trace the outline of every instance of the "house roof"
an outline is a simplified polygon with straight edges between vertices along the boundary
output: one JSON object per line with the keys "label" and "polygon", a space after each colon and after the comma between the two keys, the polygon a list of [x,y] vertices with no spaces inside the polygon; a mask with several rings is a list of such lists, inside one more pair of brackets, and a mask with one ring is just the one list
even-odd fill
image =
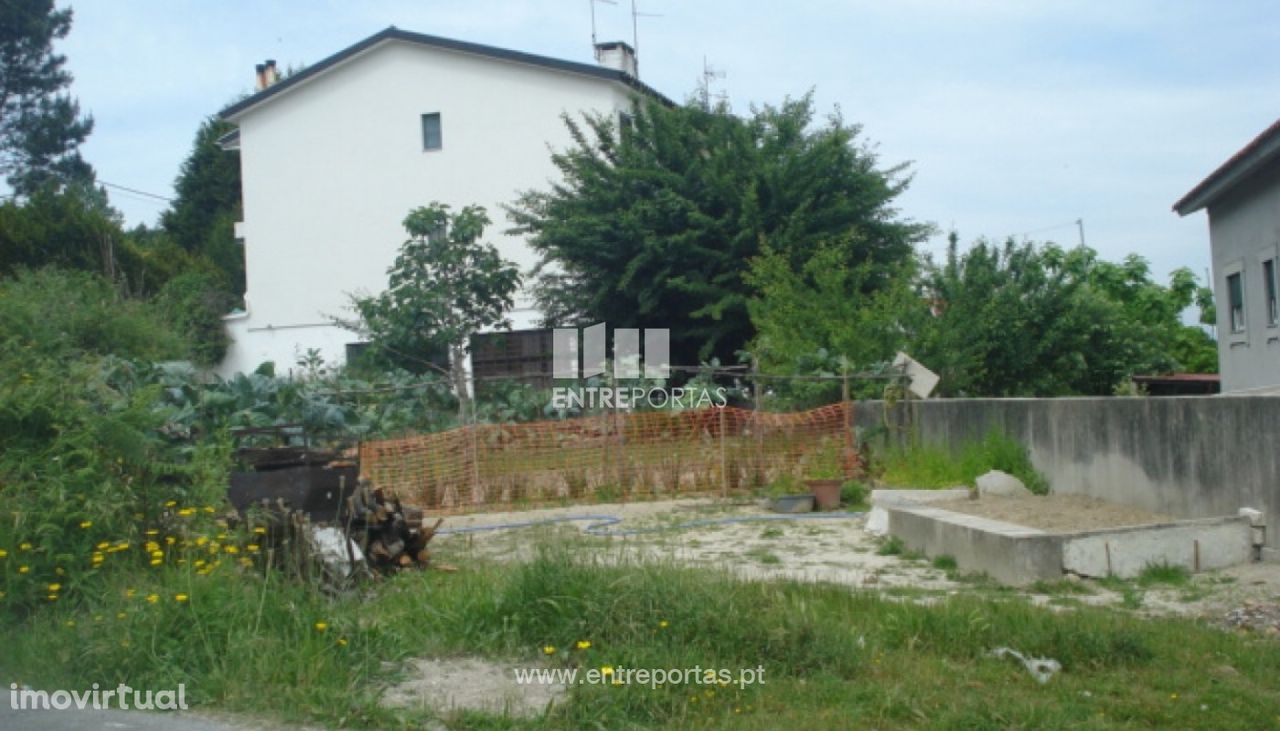
{"label": "house roof", "polygon": [[341,63],[385,42],[399,41],[554,70],[599,78],[624,84],[652,96],[665,104],[673,104],[668,98],[626,72],[597,65],[564,60],[474,43],[406,31],[390,26],[254,94],[223,109],[220,115],[222,119],[231,120],[246,111],[288,90],[328,71]]}
{"label": "house roof", "polygon": [[1211,205],[1266,164],[1280,157],[1280,119],[1279,119],[1251,141],[1220,166],[1173,205],[1173,210],[1180,215],[1184,216]]}

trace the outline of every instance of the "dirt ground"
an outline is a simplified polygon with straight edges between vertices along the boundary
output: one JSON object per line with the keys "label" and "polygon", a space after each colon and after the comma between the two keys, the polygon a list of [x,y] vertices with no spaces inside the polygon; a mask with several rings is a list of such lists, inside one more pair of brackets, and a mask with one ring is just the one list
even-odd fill
{"label": "dirt ground", "polygon": [[1050,494],[1046,496],[1015,497],[985,496],[976,500],[951,500],[937,506],[950,510],[1052,532],[1070,532],[1172,522],[1175,518],[1086,496]]}
{"label": "dirt ground", "polygon": [[[435,559],[462,567],[472,560],[517,561],[529,559],[543,540],[569,540],[604,560],[655,560],[729,571],[747,580],[789,579],[824,582],[878,591],[916,601],[928,601],[959,592],[1009,592],[984,581],[933,566],[927,558],[916,555],[880,555],[883,540],[865,530],[863,517],[781,519],[755,503],[708,500],[680,500],[596,505],[450,517],[443,526],[448,530],[593,516],[595,520],[575,520],[515,529],[439,535],[432,544]],[[1198,574],[1177,586],[1067,579],[1052,585],[1018,589],[1032,602],[1062,609],[1080,605],[1115,606],[1146,614],[1202,617],[1226,628],[1280,633],[1280,564],[1250,564]],[[1053,521],[1041,520],[1038,527],[1124,525],[1162,520],[1162,516],[1081,498],[1059,497],[1022,499],[1012,511],[1048,504]],[[611,532],[642,531],[639,535],[592,536],[585,529],[601,524],[603,515],[619,518],[622,522],[600,528]],[[1027,521],[1020,512],[1007,512],[1000,519]],[[1006,501],[987,498],[978,502],[993,505]]]}

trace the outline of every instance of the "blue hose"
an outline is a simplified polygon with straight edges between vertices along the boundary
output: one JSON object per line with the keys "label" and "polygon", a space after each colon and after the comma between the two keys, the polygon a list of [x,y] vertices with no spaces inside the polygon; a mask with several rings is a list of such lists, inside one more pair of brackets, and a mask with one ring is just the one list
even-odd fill
{"label": "blue hose", "polygon": [[589,521],[584,532],[598,536],[622,537],[682,530],[713,525],[796,520],[850,519],[865,516],[864,512],[841,512],[754,515],[698,520],[667,526],[622,530],[608,530],[609,526],[620,524],[623,519],[616,516],[599,514],[593,515],[568,516],[546,519],[453,528],[440,528],[435,535],[456,534],[465,534],[492,531],[517,529],[563,523]]}

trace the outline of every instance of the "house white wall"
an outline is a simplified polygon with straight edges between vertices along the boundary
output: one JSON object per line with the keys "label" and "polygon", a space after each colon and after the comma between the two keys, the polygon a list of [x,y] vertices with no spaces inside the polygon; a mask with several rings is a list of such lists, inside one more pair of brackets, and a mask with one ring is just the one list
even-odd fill
{"label": "house white wall", "polygon": [[[1268,322],[1263,262],[1274,258],[1280,270],[1280,161],[1273,161],[1221,200],[1208,206],[1222,391],[1227,392],[1280,386],[1280,325]],[[1243,284],[1245,327],[1243,332],[1232,332],[1227,276],[1239,272]]]}
{"label": "house white wall", "polygon": [[[411,209],[437,199],[458,209],[471,203],[485,206],[493,222],[484,237],[526,272],[537,260],[523,239],[503,233],[510,225],[502,207],[524,190],[547,187],[558,175],[548,148],[564,149],[572,143],[560,115],[592,110],[613,113],[631,106],[634,92],[619,81],[389,39],[232,117],[240,128],[247,291],[247,314],[227,319],[233,344],[219,371],[224,374],[249,371],[268,359],[283,373],[309,348],[318,348],[327,362],[342,363],[345,344],[359,340],[355,334],[332,324],[332,318],[350,318],[350,295],[376,293],[386,286],[386,272],[406,236],[401,223]],[[440,150],[424,151],[420,115],[441,113],[443,146]],[[530,326],[537,317],[523,293],[511,317],[516,327]]]}

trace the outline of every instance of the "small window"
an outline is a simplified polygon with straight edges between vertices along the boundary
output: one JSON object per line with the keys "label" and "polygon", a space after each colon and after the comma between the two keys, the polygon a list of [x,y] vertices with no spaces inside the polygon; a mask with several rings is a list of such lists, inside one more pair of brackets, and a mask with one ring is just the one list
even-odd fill
{"label": "small window", "polygon": [[1270,327],[1280,323],[1280,307],[1278,307],[1277,296],[1276,259],[1272,258],[1264,261],[1263,266],[1264,287],[1266,302],[1267,323]]}
{"label": "small window", "polygon": [[442,132],[441,117],[440,113],[430,113],[428,114],[423,114],[421,118],[424,150],[438,150],[442,148]]}
{"label": "small window", "polygon": [[1227,284],[1231,333],[1244,333],[1246,326],[1245,319],[1243,286],[1241,273],[1237,272],[1227,276]]}

